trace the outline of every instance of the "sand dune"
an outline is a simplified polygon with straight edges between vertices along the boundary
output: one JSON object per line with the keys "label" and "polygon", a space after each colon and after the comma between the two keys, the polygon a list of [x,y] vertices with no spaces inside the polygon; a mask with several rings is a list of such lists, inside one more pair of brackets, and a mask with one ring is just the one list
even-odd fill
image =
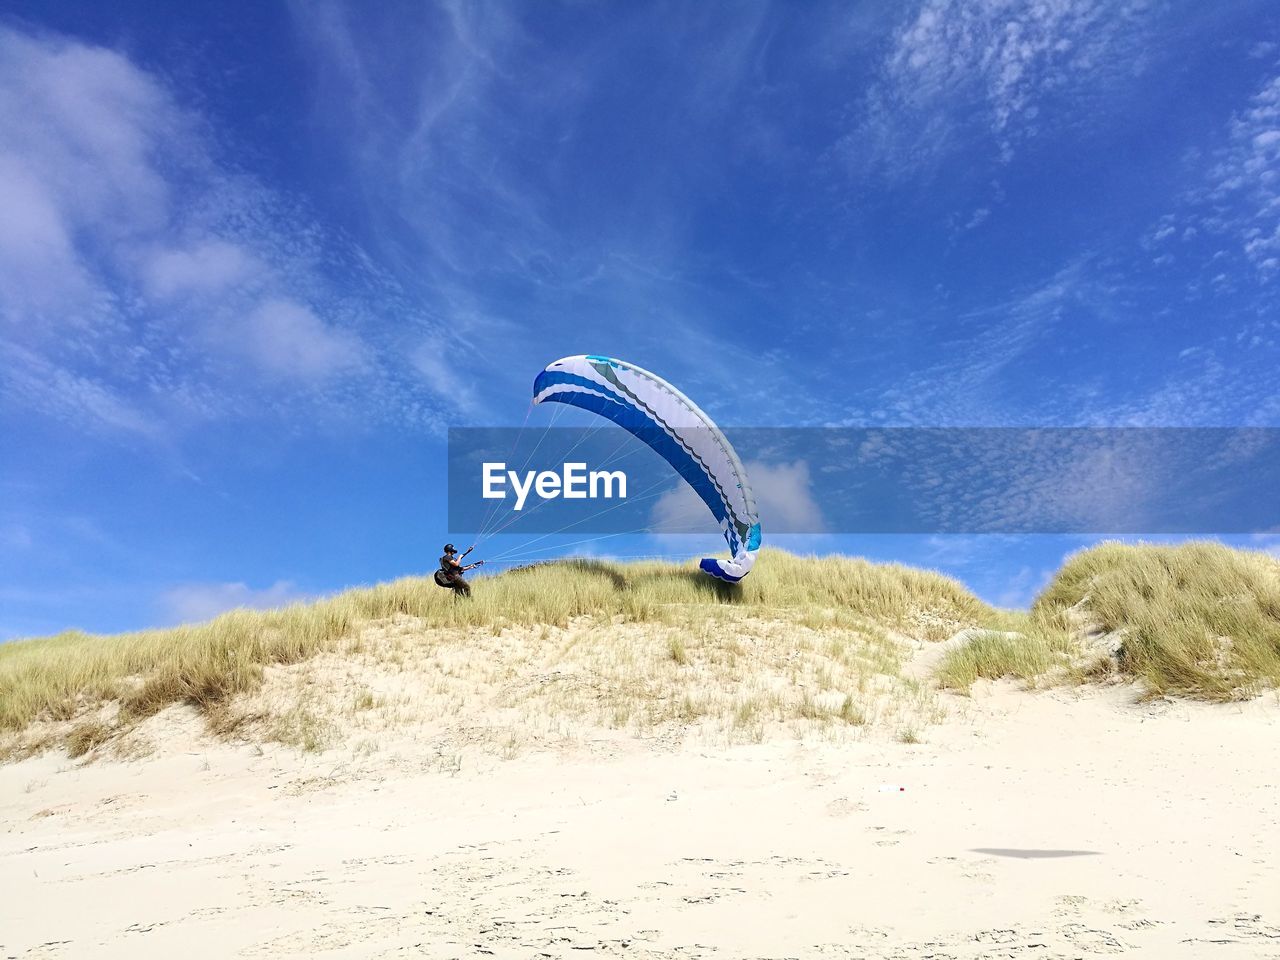
{"label": "sand dune", "polygon": [[465,606],[412,578],[275,613],[232,612],[206,625],[106,638],[72,635],[8,647],[0,673],[9,763],[0,764],[0,957],[644,958],[1069,958],[1102,956],[1280,958],[1280,770],[1275,609],[1280,571],[1272,559],[1194,544],[1176,549],[1105,547],[1074,558],[1031,615],[989,609],[953,582],[909,568],[777,555],[740,596],[720,597],[689,571],[669,565],[574,564],[495,577]]}
{"label": "sand dune", "polygon": [[642,957],[1280,957],[1276,746],[1280,714],[1274,695],[1248,704],[1136,703],[1130,687],[1024,693],[1008,685],[979,683],[973,699],[942,697],[949,717],[913,746],[875,735],[840,743],[817,740],[718,746],[600,730],[570,748],[534,750],[510,760],[479,752],[449,772],[410,738],[388,741],[374,754],[336,748],[319,753],[211,741],[193,710],[175,706],[147,722],[166,748],[145,759],[77,765],[54,753],[1,767],[3,912],[0,957]]}

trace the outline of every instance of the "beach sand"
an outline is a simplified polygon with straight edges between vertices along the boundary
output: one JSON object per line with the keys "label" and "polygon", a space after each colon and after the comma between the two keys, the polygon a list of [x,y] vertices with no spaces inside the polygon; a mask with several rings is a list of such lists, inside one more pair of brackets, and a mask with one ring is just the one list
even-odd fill
{"label": "beach sand", "polygon": [[81,763],[53,753],[0,767],[0,957],[627,957],[646,958],[924,957],[1280,957],[1280,711],[1274,695],[1241,706],[1137,700],[1128,686],[1032,693],[982,682],[971,699],[946,696],[950,717],[912,745],[874,737],[848,743],[779,741],[719,748],[606,733],[568,748],[471,759],[449,770],[405,740],[362,755],[214,742],[189,708],[171,708],[149,722],[165,748],[139,760]]}

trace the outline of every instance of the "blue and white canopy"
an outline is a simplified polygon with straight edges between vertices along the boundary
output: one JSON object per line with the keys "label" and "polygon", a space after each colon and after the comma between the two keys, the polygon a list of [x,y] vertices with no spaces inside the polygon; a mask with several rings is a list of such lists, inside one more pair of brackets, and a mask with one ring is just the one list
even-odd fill
{"label": "blue and white canopy", "polygon": [[665,459],[695,490],[716,518],[733,556],[729,561],[706,557],[699,563],[702,570],[724,581],[738,582],[751,570],[762,538],[756,504],[743,466],[733,448],[714,422],[678,389],[656,375],[631,364],[601,356],[582,355],[564,358],[547,366],[535,379],[533,403],[559,402],[585,409],[607,418],[640,439]]}

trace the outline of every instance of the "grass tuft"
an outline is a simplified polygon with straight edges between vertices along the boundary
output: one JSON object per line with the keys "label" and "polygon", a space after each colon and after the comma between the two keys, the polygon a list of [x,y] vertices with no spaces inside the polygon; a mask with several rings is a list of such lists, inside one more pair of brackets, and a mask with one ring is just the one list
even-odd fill
{"label": "grass tuft", "polygon": [[[1215,701],[1240,700],[1280,683],[1280,562],[1266,553],[1233,549],[1214,542],[1194,542],[1174,546],[1109,543],[1073,555],[1033,606],[1032,615],[1040,623],[1060,626],[1092,622],[1093,628],[1122,638],[1114,669],[1124,678],[1143,681],[1152,695],[1174,694]],[[1106,673],[1104,665],[1087,664],[1084,673]]]}
{"label": "grass tuft", "polygon": [[1066,630],[1054,630],[1028,618],[1022,631],[984,631],[944,653],[935,670],[935,678],[942,688],[967,693],[978,679],[995,680],[1013,677],[1032,685],[1056,671],[1063,678],[1069,676],[1077,647]]}
{"label": "grass tuft", "polygon": [[864,711],[856,705],[852,695],[846,695],[840,709],[838,716],[847,724],[858,726],[864,725],[867,721],[867,717]]}
{"label": "grass tuft", "polygon": [[105,723],[95,720],[88,720],[78,724],[67,734],[65,744],[69,758],[76,758],[84,755],[109,740],[113,732],[111,727]]}
{"label": "grass tuft", "polygon": [[678,636],[670,636],[668,643],[668,653],[671,660],[677,664],[682,665],[687,665],[690,661],[682,638]]}

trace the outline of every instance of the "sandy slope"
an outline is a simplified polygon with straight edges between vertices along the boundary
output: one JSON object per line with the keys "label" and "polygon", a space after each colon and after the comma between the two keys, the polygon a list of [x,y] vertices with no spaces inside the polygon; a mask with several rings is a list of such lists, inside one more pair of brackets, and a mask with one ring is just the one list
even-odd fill
{"label": "sandy slope", "polygon": [[469,766],[450,777],[406,742],[360,759],[335,751],[318,756],[205,743],[178,709],[153,721],[171,726],[167,752],[144,760],[80,765],[52,756],[0,767],[0,957],[701,957],[1280,957],[1280,709],[1273,699],[1239,708],[1177,703],[1134,706],[1126,690],[1029,694],[984,686],[921,745],[881,742],[666,748],[618,737],[569,754],[545,752]]}

